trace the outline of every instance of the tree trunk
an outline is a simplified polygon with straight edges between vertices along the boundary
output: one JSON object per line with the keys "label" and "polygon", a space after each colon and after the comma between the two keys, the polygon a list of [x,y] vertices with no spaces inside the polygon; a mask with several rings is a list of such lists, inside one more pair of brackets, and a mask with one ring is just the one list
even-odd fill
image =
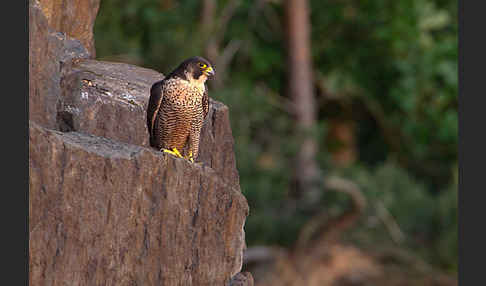
{"label": "tree trunk", "polygon": [[209,35],[213,28],[215,15],[216,4],[216,0],[205,0],[200,4],[202,5],[201,14],[201,29],[203,33],[207,36]]}
{"label": "tree trunk", "polygon": [[287,0],[285,6],[287,29],[288,66],[289,76],[288,80],[289,90],[289,95],[294,104],[294,112],[296,123],[296,135],[302,139],[296,159],[295,178],[296,196],[300,199],[315,199],[319,191],[314,183],[318,177],[318,168],[315,160],[317,151],[317,143],[315,137],[310,133],[316,124],[316,107],[315,99],[313,95],[311,53],[310,46],[310,30],[308,4],[306,0]]}
{"label": "tree trunk", "polygon": [[200,27],[201,33],[203,37],[203,41],[206,43],[204,49],[204,56],[210,60],[215,65],[214,61],[215,61],[219,53],[217,44],[215,40],[213,39],[212,35],[214,28],[214,22],[215,16],[216,4],[215,0],[203,0],[201,3],[202,7],[201,12],[201,23]]}

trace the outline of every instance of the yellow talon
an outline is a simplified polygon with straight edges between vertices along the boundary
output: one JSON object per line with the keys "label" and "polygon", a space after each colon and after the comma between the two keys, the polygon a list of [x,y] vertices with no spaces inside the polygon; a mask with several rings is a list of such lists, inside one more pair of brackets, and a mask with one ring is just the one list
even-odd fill
{"label": "yellow talon", "polygon": [[188,160],[192,163],[194,163],[194,161],[192,151],[189,151],[189,155],[185,158]]}
{"label": "yellow talon", "polygon": [[172,151],[164,148],[162,148],[161,151],[167,153],[168,153],[180,158],[184,158],[183,157],[180,153],[176,148],[172,148],[174,149]]}
{"label": "yellow talon", "polygon": [[181,158],[183,158],[183,157],[179,151],[175,148],[173,148],[173,151],[176,155],[177,156]]}

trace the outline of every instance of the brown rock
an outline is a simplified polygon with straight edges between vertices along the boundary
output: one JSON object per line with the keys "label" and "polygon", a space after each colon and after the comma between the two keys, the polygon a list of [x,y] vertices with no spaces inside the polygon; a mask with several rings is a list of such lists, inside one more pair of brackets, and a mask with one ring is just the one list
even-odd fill
{"label": "brown rock", "polygon": [[236,160],[234,150],[234,141],[230,124],[229,114],[229,110],[227,106],[217,101],[210,99],[210,109],[201,131],[200,150],[198,161],[206,163],[231,185],[236,186],[239,190],[239,176],[236,164]]}
{"label": "brown rock", "polygon": [[146,122],[145,112],[151,85],[155,81],[162,79],[163,75],[152,70],[121,63],[104,62],[92,60],[84,60],[73,64],[72,69],[62,79],[63,95],[58,108],[58,116],[62,131],[78,131],[117,140],[118,141],[143,146],[149,146],[149,140]]}
{"label": "brown rock", "polygon": [[[146,111],[151,87],[154,82],[162,79],[163,75],[153,70],[122,63],[105,62],[92,60],[80,60],[72,65],[72,69],[62,78],[63,95],[58,106],[58,121],[60,130],[67,131],[77,131],[104,137],[131,144],[149,147],[149,136],[146,124]],[[239,187],[239,180],[233,148],[234,143],[229,120],[229,110],[225,105],[210,99],[210,110],[203,126],[200,147],[200,155],[197,161],[205,163],[212,168],[232,186]]]}
{"label": "brown rock", "polygon": [[223,182],[211,168],[201,166],[143,147],[125,144],[100,137],[74,132],[63,133],[46,129],[30,121],[29,146],[29,255],[30,285],[127,285],[227,285],[232,277],[241,269],[244,234],[243,228],[248,209],[247,202],[239,190]]}
{"label": "brown rock", "polygon": [[49,128],[56,128],[56,105],[61,93],[60,84],[62,67],[73,58],[87,58],[89,55],[79,41],[66,37],[64,34],[53,31],[48,27],[47,21],[36,1],[29,2],[29,119]]}
{"label": "brown rock", "polygon": [[70,37],[78,39],[90,53],[91,58],[95,58],[95,49],[93,33],[93,29],[101,0],[32,0],[34,1],[38,1],[49,26],[51,29],[60,32],[65,33]]}
{"label": "brown rock", "polygon": [[[248,211],[248,205],[240,190],[227,107],[217,101],[210,101],[210,112],[203,128],[200,161],[207,164],[193,164],[149,148],[145,114],[151,85],[163,77],[159,72],[130,65],[83,60],[94,56],[92,28],[100,0],[51,0],[31,0],[29,4],[29,278],[30,285],[226,285],[252,285],[251,274],[240,274],[244,244],[244,224]],[[245,284],[233,284],[242,280]]]}

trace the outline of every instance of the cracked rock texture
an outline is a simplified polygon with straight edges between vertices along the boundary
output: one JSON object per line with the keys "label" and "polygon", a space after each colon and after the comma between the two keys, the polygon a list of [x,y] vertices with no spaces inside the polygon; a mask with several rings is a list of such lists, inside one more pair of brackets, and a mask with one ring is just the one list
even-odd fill
{"label": "cracked rock texture", "polygon": [[29,2],[29,119],[40,123],[45,126],[52,128],[56,128],[56,104],[61,94],[60,83],[62,75],[60,71],[63,66],[75,58],[88,58],[89,54],[79,41],[68,37],[64,34],[50,29],[46,19],[39,5],[36,1]]}
{"label": "cracked rock texture", "polygon": [[31,285],[65,285],[66,280],[71,285],[225,285],[231,277],[240,271],[244,239],[243,225],[248,211],[247,202],[239,190],[226,184],[211,168],[192,164],[186,161],[166,156],[147,148],[122,143],[101,137],[74,132],[65,133],[46,129],[31,122],[29,144],[29,184],[30,276]]}
{"label": "cracked rock texture", "polygon": [[199,163],[193,164],[149,148],[145,112],[151,84],[164,76],[156,71],[126,64],[91,60],[92,27],[100,1],[29,1],[29,285],[254,285],[250,272],[240,273],[244,246],[244,225],[249,208],[240,190],[229,120],[229,110],[224,104],[211,100],[209,114],[203,126]]}
{"label": "cracked rock texture", "polygon": [[49,26],[52,29],[66,34],[70,37],[78,39],[89,52],[92,59],[95,57],[95,47],[93,33],[93,29],[96,17],[100,4],[100,0],[32,0],[29,2],[38,1]]}

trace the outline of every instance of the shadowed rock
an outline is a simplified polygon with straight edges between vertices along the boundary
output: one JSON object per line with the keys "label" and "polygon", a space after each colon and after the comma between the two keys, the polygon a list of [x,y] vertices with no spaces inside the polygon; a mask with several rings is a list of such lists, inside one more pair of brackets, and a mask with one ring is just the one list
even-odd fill
{"label": "shadowed rock", "polygon": [[67,280],[70,285],[226,285],[241,269],[244,234],[243,228],[248,209],[246,200],[239,190],[223,182],[212,169],[145,148],[121,143],[104,138],[74,132],[64,133],[46,129],[31,122],[29,142],[29,189],[30,277],[31,285],[64,285]]}
{"label": "shadowed rock", "polygon": [[79,41],[68,37],[64,34],[51,30],[48,25],[47,21],[36,1],[29,2],[29,119],[49,128],[57,128],[56,111],[56,106],[61,94],[60,82],[62,75],[61,70],[64,65],[70,63],[73,58],[88,58],[89,54]]}

